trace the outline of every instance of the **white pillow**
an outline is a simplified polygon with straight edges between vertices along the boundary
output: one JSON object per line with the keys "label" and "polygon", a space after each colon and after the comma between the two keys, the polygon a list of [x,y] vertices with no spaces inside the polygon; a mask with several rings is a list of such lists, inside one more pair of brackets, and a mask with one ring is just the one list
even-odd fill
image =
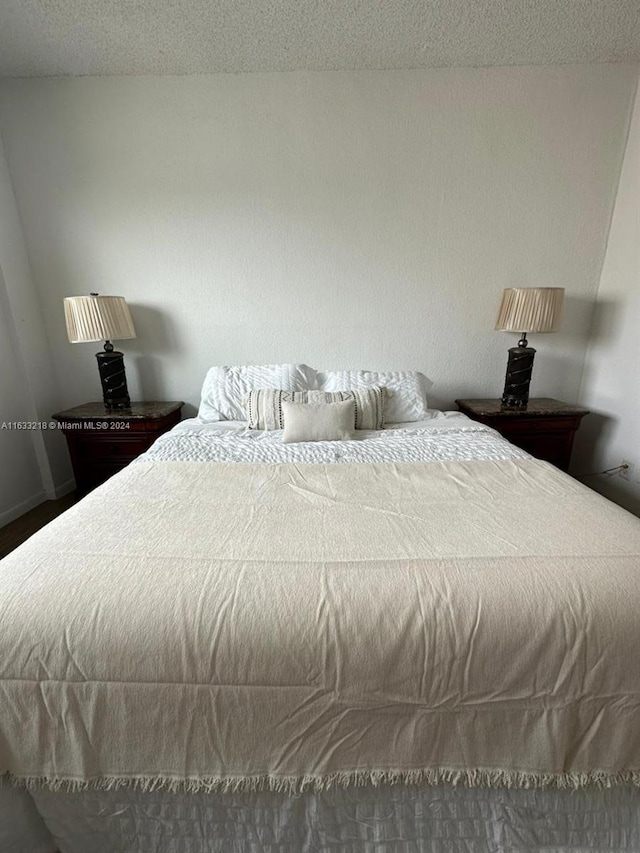
{"label": "white pillow", "polygon": [[301,403],[282,401],[282,410],[284,418],[283,443],[290,443],[310,441],[321,441],[348,440],[352,439],[355,426],[355,409],[352,401],[347,401],[331,403]]}
{"label": "white pillow", "polygon": [[254,430],[277,430],[283,428],[284,418],[282,406],[284,402],[327,404],[349,400],[353,401],[356,430],[380,430],[384,428],[384,410],[386,391],[378,387],[372,386],[348,391],[328,392],[316,390],[294,392],[272,389],[254,389],[247,394],[245,402],[248,428]]}
{"label": "white pillow", "polygon": [[198,418],[204,422],[212,422],[224,420],[245,420],[245,397],[249,391],[262,388],[274,388],[289,391],[301,391],[318,389],[316,370],[303,364],[281,364],[277,365],[218,366],[210,368],[203,383]]}
{"label": "white pillow", "polygon": [[379,372],[357,370],[344,370],[342,371],[327,371],[317,373],[318,386],[321,391],[340,391],[372,386],[387,387],[387,398],[385,404],[385,424],[420,421],[430,417],[427,408],[426,390],[433,384],[422,374],[416,371]]}

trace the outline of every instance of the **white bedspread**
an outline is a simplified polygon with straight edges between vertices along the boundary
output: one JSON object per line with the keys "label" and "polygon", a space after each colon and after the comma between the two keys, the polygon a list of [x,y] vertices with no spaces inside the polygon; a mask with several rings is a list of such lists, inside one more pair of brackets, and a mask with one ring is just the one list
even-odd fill
{"label": "white bedspread", "polygon": [[582,785],[640,781],[640,672],[636,665],[640,636],[640,524],[628,514],[545,463],[530,459],[421,463],[236,465],[146,461],[125,469],[5,559],[0,576],[0,769],[26,785],[79,788],[138,784],[146,788],[305,790],[337,784],[466,782],[471,785]]}

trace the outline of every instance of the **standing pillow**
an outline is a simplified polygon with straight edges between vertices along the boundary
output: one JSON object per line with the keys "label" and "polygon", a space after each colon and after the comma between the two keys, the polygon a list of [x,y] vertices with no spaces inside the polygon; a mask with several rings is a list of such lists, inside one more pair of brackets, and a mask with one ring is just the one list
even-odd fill
{"label": "standing pillow", "polygon": [[268,430],[284,429],[284,415],[283,406],[285,402],[304,404],[332,404],[338,402],[350,401],[353,405],[356,430],[378,430],[384,428],[385,416],[385,391],[377,387],[370,387],[350,391],[326,392],[314,390],[294,392],[270,389],[259,389],[250,391],[245,399],[245,406],[247,425],[249,429]]}
{"label": "standing pillow", "polygon": [[324,402],[314,403],[303,403],[283,401],[282,406],[284,421],[283,443],[290,443],[310,441],[322,441],[349,440],[353,438],[353,432],[355,425],[355,418],[353,401],[349,400],[342,402],[328,403]]}
{"label": "standing pillow", "polygon": [[426,392],[432,383],[421,373],[413,371],[378,372],[357,370],[345,370],[341,371],[328,371],[317,373],[318,387],[323,391],[331,392],[360,389],[371,386],[384,387],[388,393],[385,405],[385,423],[398,423],[420,421],[430,417],[427,407]]}
{"label": "standing pillow", "polygon": [[198,417],[201,422],[214,422],[224,420],[243,420],[245,416],[245,397],[248,392],[256,388],[271,388],[289,391],[300,391],[318,388],[316,371],[304,364],[280,364],[276,365],[219,366],[210,367],[203,384]]}

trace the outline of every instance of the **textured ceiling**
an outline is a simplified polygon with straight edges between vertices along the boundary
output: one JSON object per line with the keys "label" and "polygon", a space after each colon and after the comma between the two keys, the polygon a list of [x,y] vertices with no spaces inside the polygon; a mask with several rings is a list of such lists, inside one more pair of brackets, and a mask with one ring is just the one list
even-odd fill
{"label": "textured ceiling", "polygon": [[78,75],[167,74],[331,69],[336,70],[640,61],[640,0],[0,0],[0,77]]}

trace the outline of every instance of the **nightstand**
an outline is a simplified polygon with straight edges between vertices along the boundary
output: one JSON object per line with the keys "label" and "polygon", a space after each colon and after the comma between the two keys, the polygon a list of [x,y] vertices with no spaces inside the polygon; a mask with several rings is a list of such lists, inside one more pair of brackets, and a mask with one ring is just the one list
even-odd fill
{"label": "nightstand", "polygon": [[103,403],[89,403],[51,415],[59,424],[67,440],[79,497],[84,495],[113,475],[150,447],[157,437],[168,430],[180,421],[183,402],[144,402],[131,404],[131,408],[124,410],[107,410]]}
{"label": "nightstand", "polygon": [[568,471],[574,436],[583,416],[588,414],[588,410],[549,398],[529,399],[527,407],[517,408],[504,408],[500,399],[459,399],[455,401],[460,410],[471,418],[495,429],[511,442],[537,457],[553,464],[564,471]]}

